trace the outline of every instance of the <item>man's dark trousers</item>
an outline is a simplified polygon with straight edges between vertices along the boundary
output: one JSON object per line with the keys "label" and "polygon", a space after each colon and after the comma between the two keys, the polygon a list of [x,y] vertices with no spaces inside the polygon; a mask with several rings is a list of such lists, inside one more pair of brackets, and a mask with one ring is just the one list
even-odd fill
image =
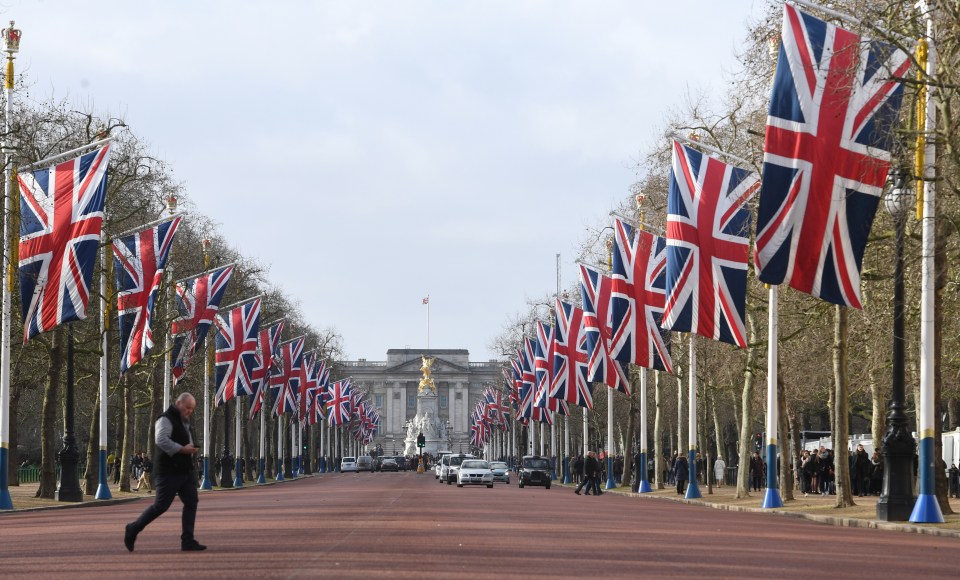
{"label": "man's dark trousers", "polygon": [[155,502],[145,510],[132,525],[137,533],[141,531],[150,523],[165,512],[171,505],[175,497],[179,495],[183,506],[181,544],[188,544],[194,542],[194,530],[198,501],[197,481],[196,474],[192,472],[182,474],[157,474],[156,479],[156,491]]}

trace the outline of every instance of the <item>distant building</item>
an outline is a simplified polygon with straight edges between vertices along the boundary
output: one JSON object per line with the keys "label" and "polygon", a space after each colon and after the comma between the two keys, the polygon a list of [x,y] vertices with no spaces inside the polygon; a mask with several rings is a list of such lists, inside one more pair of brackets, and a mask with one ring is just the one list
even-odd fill
{"label": "distant building", "polygon": [[379,409],[381,420],[379,429],[371,446],[381,445],[387,455],[403,453],[407,422],[416,416],[418,387],[421,376],[422,355],[437,358],[431,369],[438,395],[438,418],[447,421],[452,451],[466,451],[469,446],[469,416],[480,399],[484,388],[502,380],[499,361],[469,362],[469,351],[463,349],[389,349],[386,361],[369,361],[365,359],[354,361],[343,361],[341,371],[343,375],[351,377],[351,384],[368,394],[368,399]]}

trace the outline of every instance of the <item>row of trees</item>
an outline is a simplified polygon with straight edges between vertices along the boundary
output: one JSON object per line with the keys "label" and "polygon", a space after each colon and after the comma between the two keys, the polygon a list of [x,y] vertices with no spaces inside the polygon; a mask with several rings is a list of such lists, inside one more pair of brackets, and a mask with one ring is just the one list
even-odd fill
{"label": "row of trees", "polygon": [[[836,447],[842,455],[849,432],[870,432],[877,447],[882,438],[890,388],[894,237],[892,218],[880,211],[874,224],[863,265],[863,310],[847,310],[790,290],[779,292],[780,357],[779,364],[781,457],[795,456],[799,449],[786,449],[787,433],[798,446],[800,430],[831,430]],[[937,204],[935,356],[937,458],[941,456],[941,431],[960,426],[960,303],[958,299],[959,275],[955,266],[960,248],[956,229],[960,215],[960,69],[960,4],[938,2],[937,71],[929,77],[916,62],[910,77],[904,80],[906,92],[896,134],[894,168],[902,167],[920,180],[914,166],[922,88],[932,91],[937,100],[938,123],[926,132],[937,144],[936,174]],[[770,1],[764,17],[749,28],[736,71],[722,100],[696,95],[667,115],[661,140],[637,163],[638,180],[617,211],[633,215],[633,195],[640,189],[646,194],[644,221],[664,228],[670,159],[669,133],[695,133],[702,142],[751,161],[760,172],[770,85],[775,65],[769,46],[779,37],[783,3]],[[704,339],[698,341],[697,368],[701,410],[699,447],[726,455],[725,448],[734,432],[739,465],[737,494],[748,496],[748,461],[753,434],[762,431],[766,396],[766,292],[752,270],[748,281],[747,316],[748,347],[743,350]],[[920,38],[925,32],[925,20],[910,1],[841,0],[830,4],[832,9],[858,15],[864,26],[843,25],[865,36],[884,40],[914,53],[902,38]],[[669,440],[685,452],[686,417],[677,411],[685,404],[685,379],[686,341],[673,340],[673,355],[678,377],[659,376],[658,407],[651,402],[651,440],[656,447]],[[906,253],[907,389],[913,429],[919,400],[920,221],[909,220]],[[548,298],[531,300],[529,311],[511,318],[492,346],[505,356],[513,356],[522,332],[530,332],[532,320],[547,320]],[[608,224],[599,224],[583,234],[580,260],[606,268]],[[636,393],[628,402],[618,393],[615,420],[629,447],[640,409]],[[838,507],[853,505],[845,461],[838,461]],[[942,512],[951,514],[943,470],[937,469],[937,494]],[[780,492],[784,499],[792,498],[792,474],[784,469]],[[579,287],[570,287],[569,297],[579,300]],[[605,414],[594,413],[596,423],[605,423]],[[597,388],[594,400],[605,400]],[[659,461],[665,450],[655,449]]]}
{"label": "row of trees", "polygon": [[[316,328],[306,320],[296,300],[268,280],[269,269],[259,258],[243,255],[218,230],[215,220],[198,212],[170,166],[150,153],[148,145],[122,119],[73,110],[66,101],[20,104],[15,108],[12,133],[3,137],[16,143],[15,164],[23,165],[90,142],[106,134],[114,137],[107,185],[103,245],[107,247],[108,262],[98,265],[94,280],[98,281],[107,268],[107,304],[116,305],[109,237],[165,216],[169,200],[176,197],[179,212],[184,214],[168,264],[175,280],[204,270],[203,240],[209,240],[210,267],[231,263],[237,264],[223,301],[223,306],[263,293],[263,323],[285,316],[285,337],[306,335],[308,348],[316,347],[333,368],[342,357],[342,339],[333,327]],[[122,489],[129,489],[129,468],[133,453],[153,448],[152,423],[162,410],[164,334],[172,318],[172,303],[165,283],[152,321],[157,344],[150,356],[120,378],[115,314],[108,328],[108,353],[101,353],[99,327],[99,282],[94,282],[87,320],[72,323],[75,346],[76,421],[78,442],[86,447],[86,494],[96,490],[98,459],[99,358],[107,355],[109,372],[110,446],[124,465]],[[24,450],[33,461],[39,453],[41,481],[37,496],[53,498],[56,487],[56,455],[60,438],[67,330],[63,326],[20,345],[14,337],[11,355],[10,437],[10,483],[18,485],[16,468],[24,459],[17,456]],[[191,391],[202,402],[203,358],[198,356],[175,391]],[[14,290],[12,337],[23,336],[18,292]],[[214,437],[220,437],[222,413],[215,413]],[[15,217],[19,206],[16,194],[11,208],[3,208]],[[17,245],[16,226],[10,244]]]}

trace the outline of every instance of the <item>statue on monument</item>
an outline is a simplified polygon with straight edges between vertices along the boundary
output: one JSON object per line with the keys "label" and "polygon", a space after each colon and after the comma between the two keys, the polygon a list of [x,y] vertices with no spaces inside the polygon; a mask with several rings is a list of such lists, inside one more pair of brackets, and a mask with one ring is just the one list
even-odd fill
{"label": "statue on monument", "polygon": [[433,380],[431,377],[431,368],[435,361],[435,358],[432,358],[422,355],[422,364],[421,369],[423,376],[419,383],[419,388],[418,390],[420,394],[436,394],[436,388]]}

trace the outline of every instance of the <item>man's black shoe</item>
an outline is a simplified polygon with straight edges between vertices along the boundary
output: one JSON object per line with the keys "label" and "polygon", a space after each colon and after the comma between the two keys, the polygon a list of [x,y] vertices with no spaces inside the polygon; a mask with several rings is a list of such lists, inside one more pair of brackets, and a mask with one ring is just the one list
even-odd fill
{"label": "man's black shoe", "polygon": [[124,545],[130,552],[134,551],[134,547],[137,535],[133,528],[133,524],[128,524],[125,526]]}
{"label": "man's black shoe", "polygon": [[201,551],[206,550],[206,546],[201,544],[195,541],[187,544],[182,544],[182,551]]}
{"label": "man's black shoe", "polygon": [[575,494],[580,495],[580,491],[576,490],[575,489]]}

